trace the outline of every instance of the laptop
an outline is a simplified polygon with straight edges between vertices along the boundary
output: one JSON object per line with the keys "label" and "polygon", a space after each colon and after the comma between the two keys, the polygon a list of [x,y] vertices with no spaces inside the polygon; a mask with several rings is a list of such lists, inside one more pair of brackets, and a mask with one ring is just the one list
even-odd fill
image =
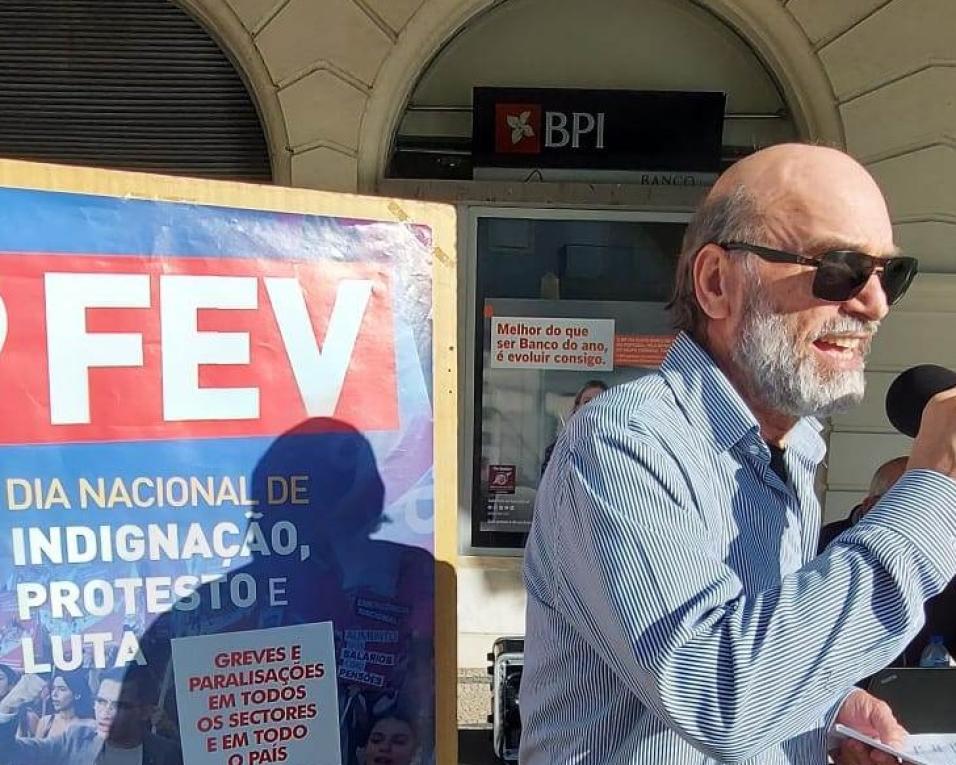
{"label": "laptop", "polygon": [[956,734],[956,668],[886,668],[872,677],[867,688],[869,692],[888,703],[899,722],[911,733],[943,733]]}

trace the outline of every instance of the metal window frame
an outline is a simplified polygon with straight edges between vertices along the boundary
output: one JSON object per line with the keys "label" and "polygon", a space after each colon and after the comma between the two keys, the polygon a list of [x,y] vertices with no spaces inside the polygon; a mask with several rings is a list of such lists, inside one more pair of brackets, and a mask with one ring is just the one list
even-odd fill
{"label": "metal window frame", "polygon": [[459,554],[466,556],[523,557],[523,548],[474,546],[472,542],[474,462],[476,447],[475,439],[476,389],[476,330],[478,231],[479,220],[485,218],[502,218],[535,220],[592,221],[648,223],[688,223],[693,212],[661,209],[625,210],[604,208],[461,205],[459,209],[459,240],[462,244],[458,273],[460,302],[459,329],[459,421],[462,425],[459,446]]}

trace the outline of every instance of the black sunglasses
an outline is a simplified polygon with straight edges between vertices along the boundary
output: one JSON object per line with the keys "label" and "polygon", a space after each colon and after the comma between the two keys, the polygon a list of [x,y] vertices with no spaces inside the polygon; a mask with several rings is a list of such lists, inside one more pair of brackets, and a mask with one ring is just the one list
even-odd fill
{"label": "black sunglasses", "polygon": [[918,271],[918,259],[911,257],[900,256],[879,258],[851,250],[835,250],[826,252],[816,259],[788,252],[741,242],[722,242],[717,245],[726,250],[748,251],[767,261],[782,263],[794,263],[817,268],[812,287],[813,295],[820,299],[835,302],[848,301],[861,291],[873,273],[878,271],[881,284],[889,305],[895,304],[907,290]]}

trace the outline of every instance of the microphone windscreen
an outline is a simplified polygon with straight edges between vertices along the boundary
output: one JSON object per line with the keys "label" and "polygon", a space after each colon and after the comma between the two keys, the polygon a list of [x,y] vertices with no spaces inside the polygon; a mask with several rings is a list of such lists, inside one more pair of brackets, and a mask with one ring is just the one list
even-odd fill
{"label": "microphone windscreen", "polygon": [[938,393],[956,386],[956,372],[944,367],[926,364],[914,367],[902,372],[893,382],[887,392],[885,404],[887,417],[895,428],[902,433],[914,438],[919,430],[923,410],[930,399]]}

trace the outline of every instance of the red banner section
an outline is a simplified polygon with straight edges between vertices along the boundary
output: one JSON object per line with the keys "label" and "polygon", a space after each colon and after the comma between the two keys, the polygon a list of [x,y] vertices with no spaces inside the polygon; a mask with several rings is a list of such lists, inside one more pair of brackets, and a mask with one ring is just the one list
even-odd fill
{"label": "red banner section", "polygon": [[299,262],[232,258],[166,258],[0,254],[0,377],[5,383],[0,403],[0,443],[84,442],[273,435],[308,418],[331,417],[362,430],[389,430],[398,428],[394,335],[388,273],[382,265],[324,261]]}

